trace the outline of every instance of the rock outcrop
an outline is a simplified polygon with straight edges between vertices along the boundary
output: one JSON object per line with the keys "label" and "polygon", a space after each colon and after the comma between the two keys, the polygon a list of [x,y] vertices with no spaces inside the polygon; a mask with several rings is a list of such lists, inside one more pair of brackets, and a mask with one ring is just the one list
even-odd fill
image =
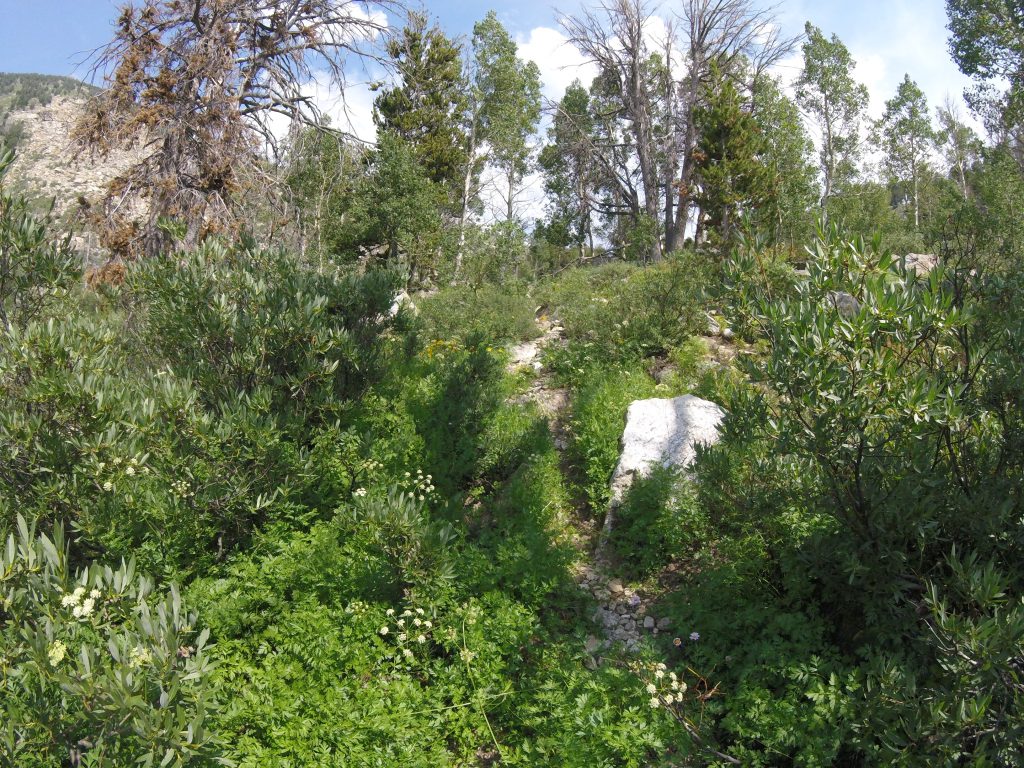
{"label": "rock outcrop", "polygon": [[[613,508],[621,504],[625,494],[636,478],[648,475],[656,465],[685,469],[696,458],[696,444],[710,445],[717,442],[721,423],[725,415],[724,409],[714,403],[691,395],[670,399],[652,399],[633,402],[628,409],[622,443],[622,451],[611,481],[611,504]],[[613,516],[610,511],[605,520],[605,531],[610,530]]]}

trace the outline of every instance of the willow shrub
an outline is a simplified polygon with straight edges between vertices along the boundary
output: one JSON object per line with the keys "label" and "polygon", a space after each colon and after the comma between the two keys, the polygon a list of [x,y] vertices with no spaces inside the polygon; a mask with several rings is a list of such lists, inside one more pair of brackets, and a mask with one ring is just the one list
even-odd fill
{"label": "willow shrub", "polygon": [[197,628],[197,618],[184,607],[178,589],[159,590],[137,571],[133,560],[114,568],[95,565],[75,570],[69,566],[66,542],[59,526],[51,537],[38,533],[20,516],[0,555],[0,763],[28,768],[55,768],[69,764],[82,765],[206,766],[215,764],[220,748],[206,721],[216,709],[209,684],[210,668],[206,644],[208,633]]}

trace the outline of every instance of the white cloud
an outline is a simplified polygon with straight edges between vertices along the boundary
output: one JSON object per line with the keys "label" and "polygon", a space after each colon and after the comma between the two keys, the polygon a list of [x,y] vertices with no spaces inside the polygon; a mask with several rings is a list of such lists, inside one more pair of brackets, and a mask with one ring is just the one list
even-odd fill
{"label": "white cloud", "polygon": [[553,101],[560,100],[568,87],[577,78],[587,87],[598,73],[597,67],[591,62],[587,61],[581,52],[572,45],[561,31],[550,27],[537,27],[532,29],[526,39],[517,40],[519,57],[524,60],[534,62],[540,71],[543,95]]}

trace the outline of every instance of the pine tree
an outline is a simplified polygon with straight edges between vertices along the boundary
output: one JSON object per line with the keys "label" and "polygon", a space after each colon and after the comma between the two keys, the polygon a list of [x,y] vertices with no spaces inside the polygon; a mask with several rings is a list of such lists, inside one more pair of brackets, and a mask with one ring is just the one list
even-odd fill
{"label": "pine tree", "polygon": [[714,67],[704,93],[704,105],[695,113],[701,137],[692,159],[700,188],[695,198],[700,205],[706,227],[716,230],[723,244],[731,241],[739,217],[744,213],[772,205],[776,194],[775,176],[760,158],[765,145],[760,130],[749,110],[745,109],[740,94],[734,84]]}
{"label": "pine tree", "polygon": [[459,46],[449,38],[436,26],[428,26],[427,16],[421,13],[412,13],[402,33],[388,43],[387,51],[400,78],[399,84],[381,93],[374,102],[374,121],[380,131],[394,134],[412,146],[429,179],[445,188],[453,200],[457,200],[466,160],[465,139],[460,118],[465,109],[466,99]]}

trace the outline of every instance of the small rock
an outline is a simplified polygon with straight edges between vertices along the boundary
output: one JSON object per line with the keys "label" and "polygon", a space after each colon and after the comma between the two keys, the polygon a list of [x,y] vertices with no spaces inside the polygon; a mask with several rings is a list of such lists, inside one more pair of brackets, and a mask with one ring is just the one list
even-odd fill
{"label": "small rock", "polygon": [[651,616],[646,616],[643,621],[643,627],[648,630],[655,628],[656,624],[655,619]]}
{"label": "small rock", "polygon": [[663,631],[669,629],[672,623],[670,617],[663,617],[657,621],[657,628]]}
{"label": "small rock", "polygon": [[595,653],[601,648],[603,644],[601,640],[590,634],[585,641],[585,649],[590,655]]}
{"label": "small rock", "polygon": [[722,338],[728,341],[734,339],[734,331],[730,328],[725,328],[722,332]]}
{"label": "small rock", "polygon": [[621,581],[622,580],[614,579],[608,583],[608,587],[609,591],[613,594],[620,594],[624,592],[624,587]]}

